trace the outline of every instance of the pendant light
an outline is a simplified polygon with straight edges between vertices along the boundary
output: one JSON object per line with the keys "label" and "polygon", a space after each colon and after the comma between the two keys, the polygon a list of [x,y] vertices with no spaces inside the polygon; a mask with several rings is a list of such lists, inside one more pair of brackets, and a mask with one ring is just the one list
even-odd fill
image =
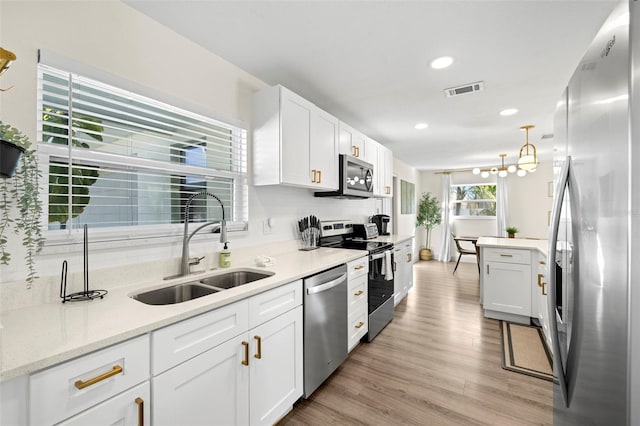
{"label": "pendant light", "polygon": [[537,165],[537,158],[536,147],[528,142],[528,137],[529,129],[534,128],[534,125],[526,125],[519,128],[526,131],[526,140],[525,144],[521,147],[519,155],[518,168],[530,172],[535,172]]}

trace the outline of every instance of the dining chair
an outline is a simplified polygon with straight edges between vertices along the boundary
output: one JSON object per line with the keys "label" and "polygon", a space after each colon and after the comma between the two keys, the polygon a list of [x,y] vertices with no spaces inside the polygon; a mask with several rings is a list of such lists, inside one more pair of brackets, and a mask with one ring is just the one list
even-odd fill
{"label": "dining chair", "polygon": [[[475,241],[470,241],[467,239],[458,239],[452,232],[451,235],[455,243],[457,251],[460,252],[453,272],[455,274],[460,262],[461,257],[464,255],[473,255],[476,257],[476,261],[478,268],[478,272],[480,272],[479,255],[478,257],[477,249]],[[461,241],[473,242],[473,249],[466,248],[462,246]]]}

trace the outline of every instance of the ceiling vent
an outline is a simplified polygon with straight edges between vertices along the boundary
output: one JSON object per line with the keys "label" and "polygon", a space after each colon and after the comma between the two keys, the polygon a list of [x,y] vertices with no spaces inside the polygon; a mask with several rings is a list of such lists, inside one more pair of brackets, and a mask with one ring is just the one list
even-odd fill
{"label": "ceiling vent", "polygon": [[444,91],[447,97],[452,97],[462,95],[479,91],[483,90],[484,86],[484,82],[480,81],[481,82],[476,82],[468,84],[461,86],[450,88],[445,89]]}

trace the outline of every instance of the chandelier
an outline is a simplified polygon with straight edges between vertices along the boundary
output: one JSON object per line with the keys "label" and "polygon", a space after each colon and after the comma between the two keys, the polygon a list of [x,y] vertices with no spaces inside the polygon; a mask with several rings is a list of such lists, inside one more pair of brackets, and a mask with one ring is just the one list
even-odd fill
{"label": "chandelier", "polygon": [[519,153],[518,168],[530,172],[535,172],[538,162],[537,161],[537,154],[535,145],[530,144],[528,139],[529,129],[534,128],[534,125],[526,125],[519,128],[526,131],[526,142],[521,148]]}
{"label": "chandelier", "polygon": [[474,175],[479,175],[483,178],[488,178],[491,174],[495,175],[496,174],[500,177],[506,177],[508,173],[512,173],[517,172],[517,176],[524,176],[527,172],[519,168],[516,164],[505,165],[505,158],[508,154],[503,153],[499,155],[501,159],[501,165],[483,169],[477,167],[471,170]]}

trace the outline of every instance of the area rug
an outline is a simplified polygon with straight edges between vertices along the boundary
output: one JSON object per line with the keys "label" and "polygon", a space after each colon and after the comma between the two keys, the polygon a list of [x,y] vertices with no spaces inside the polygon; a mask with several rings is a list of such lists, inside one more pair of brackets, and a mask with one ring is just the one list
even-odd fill
{"label": "area rug", "polygon": [[512,323],[504,321],[500,321],[501,338],[502,346],[502,368],[511,371],[550,381],[553,381],[552,364],[552,360],[550,352],[547,347],[541,329],[537,327]]}

